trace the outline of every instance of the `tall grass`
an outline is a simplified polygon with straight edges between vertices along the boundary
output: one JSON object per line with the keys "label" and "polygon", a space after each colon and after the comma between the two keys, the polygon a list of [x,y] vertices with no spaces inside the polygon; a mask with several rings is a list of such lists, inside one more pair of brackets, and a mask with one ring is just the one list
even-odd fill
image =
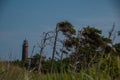
{"label": "tall grass", "polygon": [[[73,72],[74,71],[69,71],[65,73],[58,73],[48,74],[50,73],[44,74],[43,73],[41,74],[37,73],[28,71],[24,68],[22,68],[18,66],[11,63],[4,62],[0,62],[0,80],[120,80],[120,61],[119,57],[115,56],[117,57],[113,56],[106,56],[106,58],[103,58],[100,62],[100,66],[99,63],[95,64],[88,68],[87,72],[83,69],[81,69],[79,73]],[[100,67],[100,69],[97,68]]]}

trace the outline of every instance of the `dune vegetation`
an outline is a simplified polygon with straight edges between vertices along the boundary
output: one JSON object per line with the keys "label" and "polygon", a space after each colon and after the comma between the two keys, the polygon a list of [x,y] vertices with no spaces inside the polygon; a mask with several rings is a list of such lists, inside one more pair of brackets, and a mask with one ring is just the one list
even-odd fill
{"label": "dune vegetation", "polygon": [[[29,63],[27,62],[23,62],[19,60],[11,61],[1,61],[0,64],[0,80],[120,80],[120,43],[114,43],[115,38],[119,37],[119,30],[118,32],[118,36],[113,34],[114,32],[115,26],[114,24],[112,28],[109,33],[108,31],[108,36],[106,37],[102,35],[102,31],[93,27],[88,26],[83,28],[79,30],[75,30],[73,26],[70,22],[66,21],[62,21],[64,22],[58,22],[56,26],[55,31],[52,31],[44,32],[42,39],[41,37],[41,42],[39,46],[40,52],[38,52],[38,54],[30,56],[33,60],[38,59],[38,62],[34,61]],[[45,57],[48,55],[44,55],[44,51],[46,50],[46,46],[47,46],[51,47],[52,51],[52,57],[48,58]]]}

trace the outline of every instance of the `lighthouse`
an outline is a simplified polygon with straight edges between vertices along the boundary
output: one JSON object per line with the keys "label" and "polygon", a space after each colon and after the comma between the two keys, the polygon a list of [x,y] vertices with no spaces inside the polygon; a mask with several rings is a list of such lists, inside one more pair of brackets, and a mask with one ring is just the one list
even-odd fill
{"label": "lighthouse", "polygon": [[25,62],[27,61],[28,57],[28,41],[26,39],[23,41],[22,50],[22,61]]}

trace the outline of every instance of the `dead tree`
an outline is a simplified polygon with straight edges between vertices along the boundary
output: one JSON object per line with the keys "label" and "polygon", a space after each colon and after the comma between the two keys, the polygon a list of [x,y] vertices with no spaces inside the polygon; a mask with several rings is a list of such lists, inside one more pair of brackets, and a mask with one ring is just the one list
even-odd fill
{"label": "dead tree", "polygon": [[109,33],[108,39],[109,38],[110,39],[114,30],[115,26],[115,23],[113,23],[113,26]]}
{"label": "dead tree", "polygon": [[31,67],[31,59],[32,59],[35,47],[35,46],[34,44],[32,51],[29,61],[28,66],[29,71]]}
{"label": "dead tree", "polygon": [[41,63],[42,59],[43,51],[46,46],[46,41],[51,39],[52,37],[53,39],[53,36],[49,34],[54,32],[50,31],[48,32],[44,32],[43,35],[43,40],[42,38],[41,43],[39,47],[40,49],[40,51],[39,56],[40,54],[39,63],[38,70],[41,74]]}
{"label": "dead tree", "polygon": [[70,22],[64,21],[62,22],[57,23],[55,31],[55,36],[54,43],[52,56],[51,65],[51,74],[53,71],[54,60],[56,49],[56,45],[58,37],[58,34],[60,30],[65,36],[70,38],[72,35],[73,33],[74,35],[76,31],[74,30],[73,26]]}

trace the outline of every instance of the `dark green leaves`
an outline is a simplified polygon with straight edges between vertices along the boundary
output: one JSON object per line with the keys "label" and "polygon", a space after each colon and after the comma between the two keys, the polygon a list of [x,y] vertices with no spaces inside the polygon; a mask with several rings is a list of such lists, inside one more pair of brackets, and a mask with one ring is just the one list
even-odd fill
{"label": "dark green leaves", "polygon": [[57,25],[58,29],[62,32],[64,32],[62,33],[66,36],[69,36],[70,38],[71,35],[76,33],[76,31],[73,27],[73,26],[70,22],[66,21],[62,22],[59,22]]}

